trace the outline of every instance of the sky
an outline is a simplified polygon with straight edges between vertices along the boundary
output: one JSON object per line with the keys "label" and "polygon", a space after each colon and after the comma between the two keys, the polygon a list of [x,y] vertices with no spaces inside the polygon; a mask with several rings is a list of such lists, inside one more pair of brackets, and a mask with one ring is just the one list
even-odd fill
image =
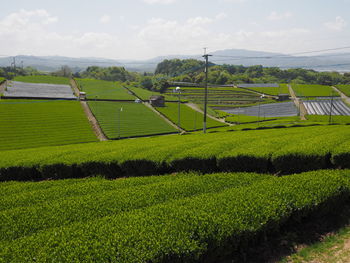
{"label": "sky", "polygon": [[288,54],[306,51],[350,46],[350,0],[152,0],[62,0],[58,1],[38,0],[13,0],[1,5],[0,22],[0,56],[28,55],[43,56],[55,55],[75,57],[92,57],[139,60],[168,55],[195,55],[203,53],[203,47],[207,47],[209,52],[225,49],[243,49],[284,53]]}

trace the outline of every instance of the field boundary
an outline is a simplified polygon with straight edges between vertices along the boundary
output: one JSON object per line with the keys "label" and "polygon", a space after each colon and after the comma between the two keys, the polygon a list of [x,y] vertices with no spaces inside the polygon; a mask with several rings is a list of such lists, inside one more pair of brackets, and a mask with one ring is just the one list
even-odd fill
{"label": "field boundary", "polygon": [[154,112],[159,116],[165,121],[173,127],[182,133],[185,133],[186,131],[180,127],[178,126],[169,119],[163,114],[157,110],[147,102],[144,101],[143,104]]}
{"label": "field boundary", "polygon": [[93,114],[91,110],[86,101],[80,101],[81,104],[85,113],[85,114],[89,121],[97,138],[101,141],[107,141],[108,139],[103,132],[97,120]]}
{"label": "field boundary", "polygon": [[[337,88],[334,86],[332,86],[333,89],[339,94],[340,94],[341,97],[345,102],[346,103],[349,105],[350,105],[350,98],[345,94]],[[1,90],[0,92],[1,94]]]}
{"label": "field boundary", "polygon": [[299,110],[300,118],[302,120],[306,120],[307,111],[305,106],[300,98],[297,97],[291,85],[288,85],[289,92],[293,101],[295,105]]}

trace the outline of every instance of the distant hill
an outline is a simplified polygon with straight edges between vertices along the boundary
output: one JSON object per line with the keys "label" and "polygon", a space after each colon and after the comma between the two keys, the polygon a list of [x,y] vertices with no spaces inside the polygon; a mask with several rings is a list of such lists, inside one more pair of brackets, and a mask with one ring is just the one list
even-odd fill
{"label": "distant hill", "polygon": [[[310,69],[314,69],[318,71],[350,71],[350,53],[339,53],[316,56],[293,56],[276,53],[235,49],[228,49],[211,52],[210,61],[219,64],[232,64],[248,66],[255,65],[262,65],[266,67],[294,68],[298,67]],[[24,66],[31,66],[43,71],[53,71],[58,70],[61,66],[66,65],[73,69],[73,71],[79,71],[83,70],[89,66],[98,66],[102,67],[117,66],[122,66],[131,71],[144,72],[153,72],[158,64],[165,59],[171,59],[175,58],[184,59],[192,58],[197,59],[203,59],[199,53],[198,55],[179,55],[161,56],[146,60],[119,60],[100,58],[77,58],[58,56],[26,56],[22,55],[16,56],[17,65],[21,67],[21,60]],[[10,66],[12,62],[12,57],[4,57],[0,59],[0,66]]]}

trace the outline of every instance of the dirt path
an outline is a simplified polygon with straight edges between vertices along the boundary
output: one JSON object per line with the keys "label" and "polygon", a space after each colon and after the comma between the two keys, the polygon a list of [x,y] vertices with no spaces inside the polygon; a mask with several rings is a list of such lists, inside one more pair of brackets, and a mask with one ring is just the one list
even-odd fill
{"label": "dirt path", "polygon": [[305,114],[306,115],[307,115],[307,111],[305,107],[305,106],[302,101],[298,98],[297,97],[294,91],[291,86],[292,85],[288,85],[289,91],[290,94],[294,103],[299,110],[300,112],[300,119],[302,120],[306,120]]}
{"label": "dirt path", "polygon": [[143,102],[144,105],[149,108],[162,118],[169,124],[175,128],[176,129],[180,131],[182,132],[180,133],[185,133],[186,131],[172,122],[167,118],[155,109],[147,102]]}
{"label": "dirt path", "polygon": [[332,88],[337,92],[339,93],[341,97],[346,103],[350,105],[350,98],[338,89],[337,88],[333,86]]}
{"label": "dirt path", "polygon": [[90,123],[93,128],[95,134],[100,141],[107,141],[108,139],[104,134],[102,130],[99,125],[98,121],[97,120],[91,111],[86,101],[80,101],[80,102],[87,117]]}
{"label": "dirt path", "polygon": [[75,79],[70,79],[70,83],[72,88],[75,95],[79,98],[80,90],[79,90],[76,82]]}
{"label": "dirt path", "polygon": [[[187,103],[185,104],[194,110],[204,115],[203,109],[202,111],[199,107],[197,107],[199,106],[193,103]],[[208,117],[214,120],[219,122],[224,123],[230,126],[233,126],[233,124],[227,123],[222,119],[217,118],[212,116],[208,114],[207,113],[207,117]]]}
{"label": "dirt path", "polygon": [[5,80],[2,84],[1,82],[0,89],[0,94],[3,94],[5,90],[5,89],[7,86],[7,81]]}

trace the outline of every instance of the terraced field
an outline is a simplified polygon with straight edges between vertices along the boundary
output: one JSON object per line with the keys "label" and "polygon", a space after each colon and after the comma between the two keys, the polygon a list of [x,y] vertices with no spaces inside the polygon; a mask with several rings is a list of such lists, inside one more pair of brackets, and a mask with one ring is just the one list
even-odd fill
{"label": "terraced field", "polygon": [[[215,107],[233,107],[241,105],[247,105],[254,104],[260,101],[260,95],[249,91],[237,88],[227,87],[220,87],[216,88],[210,87],[208,90],[208,105]],[[181,96],[195,103],[200,104],[204,104],[204,88],[192,87],[182,87],[181,90]],[[166,93],[169,95],[173,94],[173,88],[169,88]]]}
{"label": "terraced field", "polygon": [[254,91],[255,91],[268,95],[288,94],[289,94],[288,84],[280,84],[276,87],[250,87],[247,89]]}
{"label": "terraced field", "polygon": [[36,147],[55,145],[71,144],[97,141],[95,136],[81,107],[79,102],[73,101],[56,101],[14,100],[0,100],[0,139],[1,137],[0,151],[5,150]]}
{"label": "terraced field", "polygon": [[[142,88],[136,87],[128,87],[128,89],[129,89],[137,95],[137,97],[138,97],[145,101],[148,101],[152,95],[159,95],[164,96],[166,101],[170,101],[174,102],[178,101],[178,97],[165,94],[159,93],[160,92],[150,91]],[[182,101],[185,101],[183,98]]]}
{"label": "terraced field", "polygon": [[[329,100],[313,100],[303,101],[303,105],[304,104],[306,109],[307,109],[308,114],[313,115],[329,115],[330,113],[333,115],[339,115],[350,116],[350,108],[340,99],[334,99],[332,103],[332,101],[328,99]],[[332,107],[332,112],[331,110]]]}
{"label": "terraced field", "polygon": [[301,84],[293,84],[292,87],[297,97],[325,97],[338,96],[340,95],[331,88],[333,87],[323,85],[319,85]]}
{"label": "terraced field", "polygon": [[[198,130],[203,128],[203,114],[194,110],[186,105],[181,103],[180,110],[180,125],[184,130],[189,131]],[[174,123],[177,124],[179,123],[178,116],[178,103],[174,103],[168,102],[170,103],[166,103],[165,107],[157,107],[156,109],[164,115]],[[207,120],[207,128],[223,126],[226,126],[226,124],[219,122],[208,117]]]}
{"label": "terraced field", "polygon": [[107,137],[111,139],[122,138],[151,135],[164,134],[176,132],[177,130],[167,123],[159,116],[150,109],[142,104],[131,102],[113,102],[89,101],[88,103],[93,113],[96,117],[103,131]]}
{"label": "terraced field", "polygon": [[66,85],[70,85],[70,81],[69,79],[64,77],[60,77],[44,75],[33,75],[29,76],[18,76],[13,79],[15,81],[29,83],[40,83],[53,84]]}
{"label": "terraced field", "polygon": [[239,108],[229,109],[223,109],[225,112],[233,114],[241,114],[249,116],[260,116],[261,118],[280,117],[284,117],[297,116],[298,114],[298,110],[295,106],[293,102],[281,102],[283,103],[264,104],[258,105],[260,106],[255,106]]}
{"label": "terraced field", "polygon": [[137,98],[129,93],[120,83],[116,82],[107,81],[91,79],[77,79],[76,77],[75,81],[76,80],[78,87],[81,91],[86,92],[88,99],[96,99],[119,100],[134,100]]}
{"label": "terraced field", "polygon": [[28,183],[9,182],[0,184],[1,193],[0,214],[2,225],[0,232],[0,260],[4,262],[171,262],[180,259],[184,262],[212,262],[212,259],[233,260],[239,262],[249,259],[248,249],[263,238],[267,239],[270,232],[277,236],[285,225],[300,227],[301,222],[308,222],[308,216],[317,211],[324,217],[328,214],[342,209],[342,199],[349,198],[350,187],[349,170],[339,171],[326,170],[281,177],[257,174],[215,174],[199,176],[195,173],[108,181],[98,178]]}

